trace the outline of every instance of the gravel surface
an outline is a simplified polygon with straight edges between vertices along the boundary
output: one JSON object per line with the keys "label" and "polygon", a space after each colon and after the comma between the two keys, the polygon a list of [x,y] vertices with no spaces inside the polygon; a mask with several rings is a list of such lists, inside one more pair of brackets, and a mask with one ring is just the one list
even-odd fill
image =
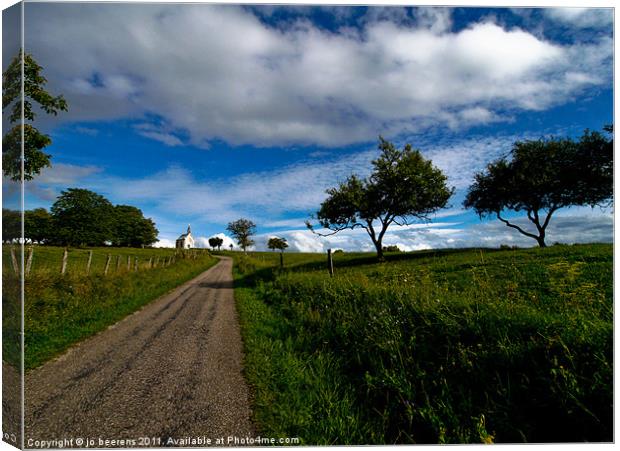
{"label": "gravel surface", "polygon": [[[151,446],[192,446],[185,440],[209,438],[215,446],[217,438],[252,437],[248,388],[242,374],[243,350],[233,292],[232,259],[223,258],[217,265],[104,331],[74,347],[61,357],[26,374],[26,447],[30,448],[28,441],[74,439],[68,446],[81,447],[76,439],[94,439],[98,448],[109,446],[132,447],[132,440],[140,441],[145,437],[152,441]],[[104,443],[99,440],[130,440]]]}

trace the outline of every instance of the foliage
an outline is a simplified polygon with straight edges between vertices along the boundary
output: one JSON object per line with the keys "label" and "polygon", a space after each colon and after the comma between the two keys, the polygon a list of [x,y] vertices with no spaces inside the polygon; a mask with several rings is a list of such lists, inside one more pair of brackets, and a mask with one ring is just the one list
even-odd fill
{"label": "foliage", "polygon": [[[142,211],[136,207],[125,205],[112,206],[104,197],[88,190],[72,188],[62,193],[53,206],[51,215],[43,208],[25,211],[25,237],[27,241],[43,244],[56,244],[78,246],[110,244],[122,247],[142,247],[149,246],[157,241],[158,231],[152,219],[144,217]],[[8,218],[7,227],[17,227],[14,238],[19,237],[19,223],[12,225],[12,221],[19,221],[18,212],[6,212]]]}
{"label": "foliage", "polygon": [[400,248],[396,245],[390,245],[383,248],[384,252],[401,252]]}
{"label": "foliage", "polygon": [[245,253],[247,248],[248,247],[254,244],[254,242],[251,238],[255,233],[256,228],[256,224],[250,220],[242,218],[228,224],[227,229],[233,236],[236,240]]}
{"label": "foliage", "polygon": [[141,210],[135,207],[126,205],[116,205],[114,208],[113,240],[112,241],[113,245],[125,247],[142,247],[151,245],[157,241],[158,231],[153,221],[149,218],[145,218]]}
{"label": "foliage", "polygon": [[208,242],[212,249],[218,248],[219,251],[221,247],[222,246],[224,241],[223,238],[219,237],[213,237],[209,238]]}
{"label": "foliage", "polygon": [[[515,142],[510,155],[511,159],[502,158],[488,165],[485,171],[476,174],[474,183],[470,187],[464,202],[465,208],[473,208],[481,217],[494,215],[508,226],[531,238],[535,239],[541,247],[545,247],[546,230],[552,216],[557,210],[565,207],[589,205],[589,206],[602,205],[613,196],[613,139],[609,139],[600,133],[586,130],[579,142],[568,139],[543,139],[532,141]],[[503,210],[524,211],[529,221],[534,224],[536,231],[532,233],[502,217]]]}
{"label": "foliage", "polygon": [[288,249],[288,244],[286,238],[272,237],[268,240],[268,241],[267,245],[269,249],[274,250],[279,249],[282,253],[287,247]]}
{"label": "foliage", "polygon": [[[391,224],[404,225],[409,224],[411,219],[420,219],[429,220],[428,215],[446,206],[448,200],[454,191],[446,186],[447,178],[440,170],[433,166],[431,160],[426,160],[418,150],[414,150],[410,144],[405,145],[403,150],[396,149],[394,145],[380,137],[379,148],[382,154],[372,162],[373,171],[368,179],[361,179],[353,175],[337,187],[327,190],[328,197],[321,205],[316,217],[321,226],[332,231],[329,235],[348,229],[362,228],[367,232],[375,246],[379,259],[383,258],[382,240]],[[313,231],[313,226],[307,221],[307,226]]]}
{"label": "foliage", "polygon": [[292,254],[285,272],[277,269],[277,258],[269,253],[236,256],[236,293],[246,351],[246,372],[255,392],[254,418],[261,433],[301,436],[306,445],[333,444],[455,443],[612,441],[613,435],[613,247],[609,245],[575,245],[538,249],[425,251],[388,255],[391,265],[376,265],[368,254],[344,254],[335,259],[335,277],[328,277],[322,255]]}
{"label": "foliage", "polygon": [[[94,248],[90,274],[86,275],[85,268],[89,251],[80,249],[70,250],[68,269],[66,275],[60,275],[60,263],[64,249],[50,246],[36,246],[31,274],[25,278],[25,368],[31,369],[66,350],[69,346],[100,331],[217,263],[207,252],[193,251],[198,258],[181,258],[186,254],[179,254],[173,264],[146,270],[149,258],[160,257],[162,261],[175,253],[170,249],[126,249]],[[3,266],[3,312],[9,312],[19,304],[20,284],[8,266]],[[21,314],[17,308],[16,317],[3,317],[3,337],[19,336]],[[3,355],[16,366],[20,356],[14,340],[3,340]],[[103,276],[106,259],[109,253],[114,257],[120,256],[123,264],[117,269],[113,266],[107,276]],[[138,257],[141,263],[137,271],[127,269],[125,262],[127,256]],[[8,256],[9,248],[4,248],[3,261]]]}
{"label": "foliage", "polygon": [[[63,96],[53,96],[44,89],[47,82],[46,78],[41,75],[42,67],[38,65],[32,56],[20,50],[19,54],[12,60],[7,69],[3,74],[3,110],[11,105],[10,123],[21,122],[22,113],[25,121],[34,121],[36,116],[34,103],[47,114],[57,115],[58,111],[67,111],[67,104]],[[22,129],[24,134],[24,180],[30,180],[45,167],[50,166],[50,155],[43,152],[43,149],[51,144],[51,139],[46,135],[41,133],[30,124],[19,124],[12,128],[3,138],[3,174],[18,182],[22,176],[21,165],[21,157]],[[24,74],[23,84],[24,94],[23,102],[21,101],[22,79],[22,62]]]}
{"label": "foliage", "polygon": [[54,218],[55,232],[55,238],[59,244],[74,246],[101,246],[112,239],[114,234],[114,225],[115,210],[111,203],[101,195],[85,189],[71,188],[63,191],[51,208],[51,212]]}
{"label": "foliage", "polygon": [[21,214],[19,211],[2,208],[2,238],[3,242],[8,243],[13,241],[21,237]]}
{"label": "foliage", "polygon": [[53,219],[49,212],[43,208],[39,208],[32,210],[28,210],[24,212],[24,232],[25,238],[32,241],[32,242],[43,243],[50,240],[53,235],[54,231]]}

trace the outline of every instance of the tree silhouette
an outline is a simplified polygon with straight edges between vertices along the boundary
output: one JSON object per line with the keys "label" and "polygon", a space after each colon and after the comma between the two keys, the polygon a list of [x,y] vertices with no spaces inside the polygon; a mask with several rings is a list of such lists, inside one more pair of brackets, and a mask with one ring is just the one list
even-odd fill
{"label": "tree silhouette", "polygon": [[328,195],[315,216],[321,226],[332,231],[328,233],[316,232],[310,221],[305,222],[309,229],[321,236],[332,235],[346,229],[363,228],[370,237],[376,249],[378,258],[383,259],[382,239],[391,224],[407,225],[416,219],[429,220],[429,215],[446,206],[453,192],[446,184],[447,177],[418,151],[408,144],[401,150],[396,149],[394,145],[380,137],[379,147],[381,154],[376,160],[372,161],[373,171],[367,179],[361,179],[353,175],[337,187],[326,190]]}
{"label": "tree silhouette", "polygon": [[[605,131],[609,136],[586,130],[578,142],[570,139],[549,139],[531,140],[515,143],[508,158],[502,158],[489,164],[485,170],[476,174],[474,183],[469,188],[464,204],[465,208],[473,208],[481,218],[493,215],[509,227],[528,237],[535,239],[540,247],[546,247],[546,230],[554,213],[559,209],[572,206],[588,206],[605,205],[613,196],[613,145],[612,128],[606,127]],[[534,225],[534,229],[529,231],[505,217],[506,210],[518,212],[524,211],[528,220]]]}
{"label": "tree silhouette", "polygon": [[286,238],[273,237],[268,240],[268,241],[267,245],[269,249],[274,250],[279,249],[282,253],[287,247],[288,249],[288,244]]}
{"label": "tree silhouette", "polygon": [[255,234],[256,224],[250,220],[242,218],[228,224],[227,229],[234,236],[238,243],[245,253],[247,248],[255,243],[250,237]]}

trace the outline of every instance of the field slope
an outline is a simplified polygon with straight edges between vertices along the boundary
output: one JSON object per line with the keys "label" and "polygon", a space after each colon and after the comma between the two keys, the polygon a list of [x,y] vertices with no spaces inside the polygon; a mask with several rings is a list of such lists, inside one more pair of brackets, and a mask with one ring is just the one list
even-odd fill
{"label": "field slope", "polygon": [[377,263],[370,254],[335,254],[336,276],[327,275],[323,255],[286,254],[284,270],[278,269],[278,254],[236,254],[236,295],[246,352],[246,375],[254,391],[254,420],[263,434],[299,436],[305,444],[352,444],[613,441],[613,290],[613,245],[553,246],[545,249],[494,250],[484,249],[429,251],[389,255],[387,263]]}

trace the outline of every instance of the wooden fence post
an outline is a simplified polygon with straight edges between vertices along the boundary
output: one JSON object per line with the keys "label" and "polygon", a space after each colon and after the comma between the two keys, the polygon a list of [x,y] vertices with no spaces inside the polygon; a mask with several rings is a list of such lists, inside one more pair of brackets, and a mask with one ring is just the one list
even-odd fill
{"label": "wooden fence post", "polygon": [[64,275],[66,271],[68,256],[68,251],[66,247],[64,250],[62,261],[61,271],[61,275]]}
{"label": "wooden fence post", "polygon": [[116,262],[116,269],[117,273],[120,267],[121,260],[121,256],[119,255],[117,255]]}
{"label": "wooden fence post", "polygon": [[131,256],[128,256],[127,259],[127,270],[130,271],[131,267]]}
{"label": "wooden fence post", "polygon": [[104,272],[104,275],[107,275],[108,272],[111,259],[111,255],[109,253],[107,256]]}
{"label": "wooden fence post", "polygon": [[26,275],[29,275],[31,269],[33,257],[34,249],[33,247],[30,247],[26,266],[25,271]]}
{"label": "wooden fence post", "polygon": [[134,267],[134,271],[138,271],[138,257],[135,257]]}
{"label": "wooden fence post", "polygon": [[154,266],[157,267],[158,263],[159,265],[159,260],[160,260],[159,256],[157,257],[156,257]]}
{"label": "wooden fence post", "polygon": [[16,256],[14,246],[11,246],[10,250],[12,266],[14,270],[16,276],[19,277],[19,267]]}
{"label": "wooden fence post", "polygon": [[332,253],[331,249],[328,249],[327,252],[327,256],[328,270],[331,278],[332,277],[333,277],[334,272],[333,263]]}
{"label": "wooden fence post", "polygon": [[93,251],[91,250],[90,249],[89,253],[86,270],[86,271],[87,276],[89,274],[92,261],[92,259]]}
{"label": "wooden fence post", "polygon": [[150,256],[148,265],[149,269],[152,269],[153,267],[153,258],[151,257]]}

